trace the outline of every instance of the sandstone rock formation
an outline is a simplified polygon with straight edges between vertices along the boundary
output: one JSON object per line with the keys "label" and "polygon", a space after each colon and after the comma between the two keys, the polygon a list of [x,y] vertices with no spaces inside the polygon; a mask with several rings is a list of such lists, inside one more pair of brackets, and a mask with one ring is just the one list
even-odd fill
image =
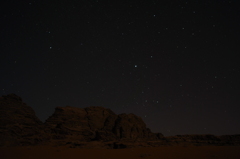
{"label": "sandstone rock formation", "polygon": [[131,142],[153,140],[157,140],[164,136],[159,133],[156,134],[151,132],[141,118],[133,114],[123,114],[117,115],[109,109],[102,107],[96,107],[78,108],[69,106],[63,107],[57,107],[53,115],[48,118],[45,123],[42,123],[36,116],[32,108],[23,103],[21,98],[14,94],[8,95],[0,98],[0,146],[29,145],[44,143],[66,144],[68,143],[78,145],[81,143],[92,141],[100,141],[107,142],[111,141],[110,147],[122,147],[115,142],[122,141],[127,141]]}
{"label": "sandstone rock formation", "polygon": [[236,145],[240,145],[240,135],[226,135],[222,136],[206,135],[180,135],[169,137],[165,137],[160,133],[152,133],[150,129],[146,127],[146,125],[141,118],[133,114],[116,114],[109,109],[102,107],[96,107],[78,108],[69,106],[56,108],[54,113],[43,123],[37,118],[33,109],[25,104],[20,97],[14,94],[10,94],[5,96],[0,97],[0,146],[11,146],[34,145],[40,144],[57,145],[66,145],[70,147],[76,147],[91,148],[95,147],[108,148],[119,148],[159,146],[166,145]]}
{"label": "sandstone rock formation", "polygon": [[23,103],[21,98],[14,94],[10,94],[0,98],[0,146],[7,145],[11,146],[12,145],[31,145],[35,144],[41,140],[42,140],[43,136],[43,123],[36,117],[35,113],[32,108]]}
{"label": "sandstone rock formation", "polygon": [[114,125],[114,121],[117,117],[118,116],[109,109],[106,109],[102,107],[97,107],[79,108],[67,106],[68,107],[57,107],[55,110],[54,114],[46,120],[45,125],[49,130],[50,128],[52,135],[53,133],[53,138],[59,138],[64,139],[68,138],[72,140],[88,141],[95,140],[101,140],[104,135],[108,137],[108,140],[112,140],[116,138],[111,133],[111,131]]}
{"label": "sandstone rock formation", "polygon": [[102,107],[95,107],[79,108],[67,106],[68,107],[57,107],[53,115],[46,120],[45,124],[46,128],[50,129],[54,139],[62,139],[70,141],[91,141],[98,140],[104,141],[127,140],[133,140],[131,141],[144,140],[157,139],[162,135],[152,133],[146,126],[141,118],[133,114],[123,114],[117,115],[109,109]]}
{"label": "sandstone rock formation", "polygon": [[149,140],[157,140],[164,136],[163,135],[159,133],[157,133],[155,134],[150,131],[150,129],[146,128],[146,125],[141,118],[133,114],[119,114],[115,122],[115,127],[114,125],[113,131],[116,136],[121,139],[125,139],[142,140],[146,139]]}

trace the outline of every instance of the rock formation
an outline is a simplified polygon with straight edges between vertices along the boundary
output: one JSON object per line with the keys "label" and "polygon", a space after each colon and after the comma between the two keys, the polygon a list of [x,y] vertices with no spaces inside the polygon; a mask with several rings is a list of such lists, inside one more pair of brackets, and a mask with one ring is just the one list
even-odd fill
{"label": "rock formation", "polygon": [[42,123],[36,116],[32,108],[23,103],[21,98],[14,94],[8,95],[0,98],[0,140],[0,146],[31,145],[50,142],[56,144],[77,143],[93,141],[113,142],[122,141],[127,141],[132,142],[141,141],[156,140],[162,137],[163,135],[159,133],[156,134],[151,132],[141,118],[133,114],[123,114],[117,115],[109,109],[102,107],[96,107],[78,108],[69,106],[63,107],[57,107],[53,115],[48,118],[45,123]]}
{"label": "rock formation", "polygon": [[147,128],[145,124],[141,118],[133,114],[123,114],[117,115],[109,109],[102,107],[95,107],[79,108],[67,106],[68,107],[57,107],[53,115],[46,120],[45,124],[46,128],[50,129],[54,139],[62,139],[72,141],[100,141],[98,140],[105,141],[128,140],[136,141],[139,140],[143,140],[158,139],[159,135],[153,133]]}
{"label": "rock formation", "polygon": [[114,126],[114,121],[117,117],[118,116],[109,109],[106,109],[102,107],[97,107],[79,108],[67,106],[68,107],[57,107],[55,110],[54,114],[46,120],[45,125],[49,130],[50,128],[52,135],[53,133],[53,138],[60,138],[64,139],[68,138],[74,140],[86,141],[99,140],[103,139],[104,134],[108,139],[108,140],[112,140],[116,138],[111,133],[111,131]]}
{"label": "rock formation", "polygon": [[44,132],[43,131],[43,123],[37,118],[33,109],[22,102],[22,99],[14,94],[9,94],[9,95],[1,97],[0,98],[0,146],[6,145],[31,145],[35,144],[41,140],[42,140]]}
{"label": "rock formation", "polygon": [[0,97],[0,146],[11,146],[34,145],[40,144],[55,145],[66,145],[70,147],[78,147],[91,148],[95,147],[108,148],[148,147],[149,146],[176,145],[189,145],[187,144],[196,145],[240,145],[240,135],[227,135],[223,136],[205,135],[180,135],[169,137],[165,137],[160,133],[152,133],[150,129],[146,127],[146,125],[141,118],[133,114],[116,114],[112,111],[103,107],[96,107],[78,108],[69,106],[56,108],[54,113],[43,123],[37,118],[32,108],[23,103],[21,98],[14,94],[10,94],[5,96]]}

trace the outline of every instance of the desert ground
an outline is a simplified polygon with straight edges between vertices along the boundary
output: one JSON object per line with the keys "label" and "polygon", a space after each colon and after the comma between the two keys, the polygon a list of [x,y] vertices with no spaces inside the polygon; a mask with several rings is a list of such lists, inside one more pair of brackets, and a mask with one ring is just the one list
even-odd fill
{"label": "desert ground", "polygon": [[86,149],[76,148],[62,147],[40,146],[27,146],[23,147],[0,147],[0,159],[67,159],[96,159],[141,159],[141,158],[148,159],[240,159],[240,146],[165,146],[154,148],[140,148],[118,149]]}

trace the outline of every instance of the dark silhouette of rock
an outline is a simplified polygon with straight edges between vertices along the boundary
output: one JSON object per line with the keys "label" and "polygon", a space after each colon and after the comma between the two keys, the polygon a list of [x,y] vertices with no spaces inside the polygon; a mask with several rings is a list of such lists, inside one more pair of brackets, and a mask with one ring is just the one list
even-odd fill
{"label": "dark silhouette of rock", "polygon": [[114,126],[114,122],[117,117],[117,115],[109,109],[108,109],[101,107],[97,107],[79,108],[67,106],[68,107],[57,107],[55,110],[54,114],[46,120],[45,124],[50,130],[51,128],[52,135],[56,137],[57,136],[64,139],[68,138],[72,138],[84,141],[99,140],[103,139],[104,140],[113,140],[115,137],[113,133],[111,131]]}
{"label": "dark silhouette of rock", "polygon": [[183,145],[190,144],[198,146],[207,145],[215,145],[219,146],[230,145],[240,145],[240,135],[227,135],[217,136],[210,134],[205,134],[201,135],[195,134],[197,135],[178,135],[174,136],[166,137],[165,138],[166,143],[170,145],[178,144],[179,145]]}
{"label": "dark silhouette of rock", "polygon": [[115,122],[115,125],[113,131],[116,136],[121,139],[133,139],[135,140],[139,139],[148,138],[149,134],[150,133],[151,133],[149,129],[147,129],[145,124],[141,118],[133,114],[119,114]]}
{"label": "dark silhouette of rock", "polygon": [[23,103],[21,98],[14,94],[10,94],[5,96],[0,97],[0,146],[11,146],[34,145],[40,144],[55,145],[66,145],[73,148],[75,147],[86,148],[110,148],[114,149],[138,147],[147,147],[151,146],[153,147],[165,145],[225,145],[240,145],[240,135],[229,135],[217,136],[206,134],[208,135],[180,135],[168,137],[164,137],[161,133],[152,133],[150,129],[146,127],[146,125],[141,118],[133,114],[123,114],[117,115],[109,109],[102,107],[96,107],[78,108],[69,106],[56,108],[54,113],[43,123],[37,118],[32,108]]}
{"label": "dark silhouette of rock", "polygon": [[35,144],[42,140],[43,127],[43,123],[36,117],[35,113],[32,108],[23,103],[21,98],[14,94],[10,94],[0,98],[0,144],[1,146],[6,145],[12,146],[13,145],[24,145]]}
{"label": "dark silhouette of rock", "polygon": [[130,140],[135,141],[139,140],[158,139],[158,135],[153,133],[147,128],[145,124],[141,118],[133,114],[123,114],[117,115],[109,109],[102,107],[95,107],[79,108],[67,106],[68,107],[57,107],[53,115],[47,119],[45,123],[46,127],[50,129],[54,139],[62,139],[88,141],[99,140],[103,141],[126,140]]}

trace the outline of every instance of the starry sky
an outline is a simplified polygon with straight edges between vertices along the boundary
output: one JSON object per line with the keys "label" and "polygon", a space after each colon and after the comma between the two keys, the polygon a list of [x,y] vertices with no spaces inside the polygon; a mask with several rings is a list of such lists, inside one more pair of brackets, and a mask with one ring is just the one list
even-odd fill
{"label": "starry sky", "polygon": [[161,132],[166,136],[182,134],[212,134],[219,135],[240,133],[240,101],[239,94],[240,86],[239,82],[240,72],[239,58],[236,57],[240,52],[240,17],[240,6],[238,0],[214,0],[202,1],[198,0],[186,1],[180,0],[176,1],[144,0],[132,1],[77,0],[27,1],[10,0],[1,3],[0,70],[0,87],[1,95],[14,93],[23,98],[23,101],[33,108],[40,119],[44,122],[54,111],[55,107],[68,105],[82,108],[90,106],[101,106],[109,108],[118,114],[123,113],[133,113],[141,117],[150,129],[154,132]]}

